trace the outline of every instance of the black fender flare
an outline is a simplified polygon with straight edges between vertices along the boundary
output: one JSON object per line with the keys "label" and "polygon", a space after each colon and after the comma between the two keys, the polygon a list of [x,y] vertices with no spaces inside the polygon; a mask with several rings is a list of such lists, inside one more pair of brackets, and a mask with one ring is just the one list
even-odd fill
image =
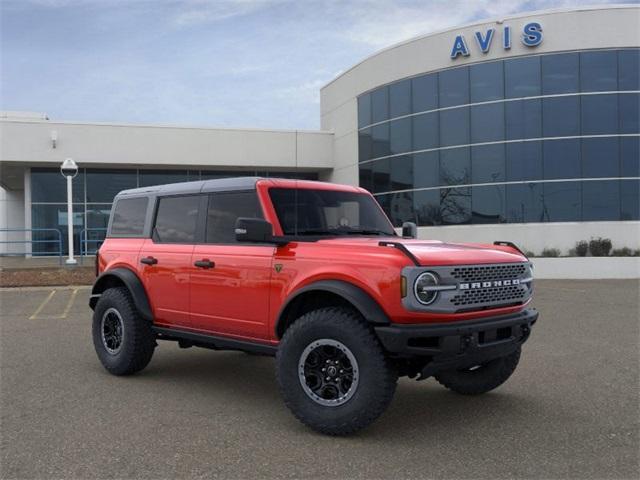
{"label": "black fender flare", "polygon": [[89,303],[89,305],[93,310],[101,294],[105,291],[111,280],[115,278],[125,285],[131,295],[135,306],[139,313],[145,320],[152,321],[153,317],[152,312],[144,286],[138,276],[132,271],[126,268],[116,268],[105,271],[97,278],[93,286]]}
{"label": "black fender flare", "polygon": [[387,325],[391,323],[387,315],[377,301],[372,298],[368,293],[361,288],[348,282],[340,280],[321,280],[305,286],[295,291],[288,297],[278,313],[275,329],[276,337],[281,338],[287,326],[284,322],[286,321],[288,310],[295,300],[302,295],[312,292],[327,292],[338,296],[348,302],[355,307],[367,322],[378,325]]}

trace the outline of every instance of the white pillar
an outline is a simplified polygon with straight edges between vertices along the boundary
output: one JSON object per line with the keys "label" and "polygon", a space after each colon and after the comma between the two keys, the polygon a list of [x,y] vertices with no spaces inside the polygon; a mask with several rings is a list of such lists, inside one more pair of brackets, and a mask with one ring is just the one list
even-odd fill
{"label": "white pillar", "polygon": [[73,230],[73,220],[72,185],[73,177],[69,175],[66,177],[67,183],[67,212],[68,234],[68,250],[69,256],[65,263],[68,265],[73,265],[77,264],[77,260],[74,257]]}

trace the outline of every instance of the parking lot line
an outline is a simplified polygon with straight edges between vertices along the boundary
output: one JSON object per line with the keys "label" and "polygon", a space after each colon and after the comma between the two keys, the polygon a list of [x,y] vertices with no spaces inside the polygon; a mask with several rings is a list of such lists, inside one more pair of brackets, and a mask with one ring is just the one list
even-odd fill
{"label": "parking lot line", "polygon": [[55,319],[66,319],[74,303],[78,293],[79,288],[73,288],[70,293],[69,298],[61,314],[46,314],[42,317],[40,316],[44,309],[50,302],[54,296],[58,291],[58,289],[53,289],[42,302],[38,307],[34,313],[29,317],[29,320],[35,320],[44,318]]}
{"label": "parking lot line", "polygon": [[37,319],[38,316],[55,294],[57,290],[53,289],[36,310],[29,318],[31,320]]}
{"label": "parking lot line", "polygon": [[73,304],[78,292],[78,289],[74,289],[71,294],[68,302],[63,312],[60,316],[54,318],[64,319],[68,317],[67,316]]}

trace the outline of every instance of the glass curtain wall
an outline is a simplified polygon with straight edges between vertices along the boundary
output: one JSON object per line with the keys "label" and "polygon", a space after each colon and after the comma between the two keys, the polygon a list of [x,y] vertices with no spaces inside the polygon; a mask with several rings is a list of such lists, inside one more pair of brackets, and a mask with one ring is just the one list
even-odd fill
{"label": "glass curtain wall", "polygon": [[[317,180],[317,173],[309,172],[227,171],[193,170],[95,169],[81,169],[73,181],[73,209],[74,253],[80,254],[82,246],[82,253],[94,254],[104,238],[114,197],[120,191],[133,188],[203,179],[227,178],[241,176],[255,176]],[[67,235],[67,226],[66,181],[57,169],[33,168],[31,171],[32,213],[32,228],[40,230],[33,233],[32,237],[35,242],[32,249],[33,255],[50,255],[57,252],[58,248],[57,242],[58,234],[55,230],[60,232],[63,253],[68,254]]]}
{"label": "glass curtain wall", "polygon": [[547,54],[488,62],[445,70],[395,82],[362,95],[358,98],[359,170],[360,185],[374,193],[397,227],[404,221],[414,221],[420,226],[458,224],[630,220],[639,220],[640,150],[640,49],[621,49]]}

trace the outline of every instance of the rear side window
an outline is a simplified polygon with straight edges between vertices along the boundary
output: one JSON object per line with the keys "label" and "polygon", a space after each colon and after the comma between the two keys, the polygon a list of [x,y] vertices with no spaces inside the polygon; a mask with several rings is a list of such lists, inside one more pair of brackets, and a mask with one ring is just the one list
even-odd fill
{"label": "rear side window", "polygon": [[256,218],[264,218],[255,191],[248,192],[235,192],[211,194],[209,197],[209,203],[207,215],[206,240],[207,243],[225,244],[236,243],[235,232],[235,226],[237,218],[241,217]]}
{"label": "rear side window", "polygon": [[148,202],[148,197],[137,197],[139,198],[119,199],[116,203],[114,210],[110,234],[112,236],[124,236],[129,237],[142,236],[143,234]]}
{"label": "rear side window", "polygon": [[160,198],[157,211],[155,225],[153,233],[153,240],[159,243],[194,243],[196,234],[196,229],[200,196],[198,195],[190,195],[192,196],[168,197]]}

